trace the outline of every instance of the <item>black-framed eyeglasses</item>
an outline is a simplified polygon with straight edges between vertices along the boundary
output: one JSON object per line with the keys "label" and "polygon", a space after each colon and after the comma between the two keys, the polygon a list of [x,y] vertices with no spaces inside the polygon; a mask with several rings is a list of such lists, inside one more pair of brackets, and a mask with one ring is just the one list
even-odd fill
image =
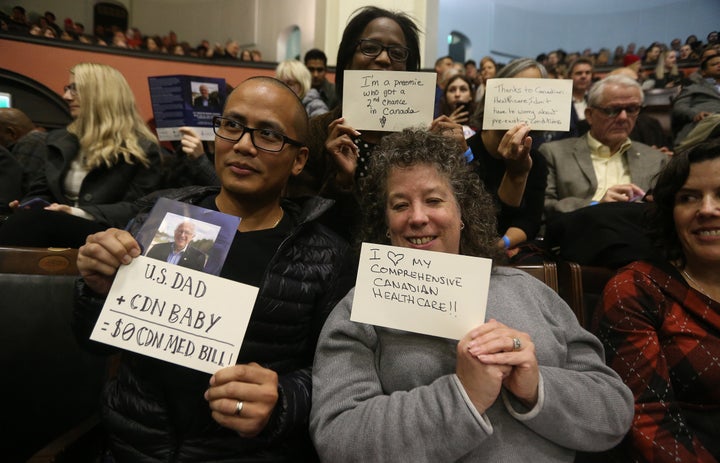
{"label": "black-framed eyeglasses", "polygon": [[634,117],[638,115],[641,110],[641,106],[634,105],[632,106],[616,106],[606,107],[594,106],[591,108],[597,109],[610,118],[614,118],[620,115],[621,111],[625,111],[628,117]]}
{"label": "black-framed eyeglasses", "polygon": [[363,55],[373,58],[377,57],[384,51],[386,51],[391,61],[398,62],[405,62],[408,58],[410,53],[410,49],[406,47],[398,45],[391,45],[387,46],[377,40],[371,39],[360,39],[357,43],[358,48]]}
{"label": "black-framed eyeglasses", "polygon": [[236,143],[243,137],[245,133],[249,133],[253,145],[258,149],[270,152],[280,152],[288,144],[300,147],[305,146],[301,142],[294,140],[281,133],[271,129],[259,128],[251,128],[238,121],[232,119],[219,116],[213,117],[213,131],[219,138]]}
{"label": "black-framed eyeglasses", "polygon": [[64,93],[69,92],[74,96],[77,96],[77,89],[75,83],[72,83],[63,87]]}

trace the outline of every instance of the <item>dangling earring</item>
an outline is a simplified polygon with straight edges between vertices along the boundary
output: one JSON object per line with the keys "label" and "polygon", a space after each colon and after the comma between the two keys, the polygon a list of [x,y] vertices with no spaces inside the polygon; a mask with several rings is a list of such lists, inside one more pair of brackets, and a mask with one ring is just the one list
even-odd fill
{"label": "dangling earring", "polygon": [[464,222],[461,221],[460,231],[461,229],[462,231],[465,227],[465,226]]}

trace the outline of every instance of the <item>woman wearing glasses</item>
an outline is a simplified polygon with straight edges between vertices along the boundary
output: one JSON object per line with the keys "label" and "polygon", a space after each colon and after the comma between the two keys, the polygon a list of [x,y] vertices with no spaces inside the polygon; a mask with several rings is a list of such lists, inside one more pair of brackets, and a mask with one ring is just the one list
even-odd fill
{"label": "woman wearing glasses", "polygon": [[[14,212],[0,230],[0,244],[21,246],[51,246],[80,247],[84,242],[87,235],[111,227],[123,228],[136,212],[133,201],[159,188],[161,180],[160,151],[156,138],[142,120],[136,108],[134,96],[127,82],[120,72],[110,66],[92,63],[80,63],[71,68],[69,83],[64,89],[63,98],[67,103],[74,121],[66,128],[48,133],[44,156],[46,160],[44,173],[36,178],[24,199],[10,202]],[[30,199],[35,206],[25,206]]]}
{"label": "woman wearing glasses", "polygon": [[[318,194],[335,199],[338,203],[328,218],[329,225],[347,237],[352,235],[358,215],[359,207],[353,196],[356,181],[366,173],[368,159],[373,149],[388,132],[368,131],[359,131],[347,124],[342,116],[343,74],[345,70],[401,71],[416,71],[420,70],[419,29],[409,16],[375,7],[364,7],[358,11],[345,28],[337,54],[335,84],[339,104],[330,112],[311,119],[310,156],[303,173],[290,186],[290,195]],[[467,150],[461,126],[453,122],[445,115],[432,122],[431,129],[457,138],[459,155]]]}

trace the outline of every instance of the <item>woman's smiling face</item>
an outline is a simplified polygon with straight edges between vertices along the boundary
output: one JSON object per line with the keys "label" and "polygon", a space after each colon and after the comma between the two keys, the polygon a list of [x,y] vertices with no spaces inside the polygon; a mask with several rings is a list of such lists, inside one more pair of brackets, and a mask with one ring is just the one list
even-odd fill
{"label": "woman's smiling face", "polygon": [[388,194],[386,206],[386,215],[391,244],[397,246],[459,254],[460,239],[462,223],[458,204],[449,181],[432,165],[421,164],[404,168],[394,167],[387,177]]}

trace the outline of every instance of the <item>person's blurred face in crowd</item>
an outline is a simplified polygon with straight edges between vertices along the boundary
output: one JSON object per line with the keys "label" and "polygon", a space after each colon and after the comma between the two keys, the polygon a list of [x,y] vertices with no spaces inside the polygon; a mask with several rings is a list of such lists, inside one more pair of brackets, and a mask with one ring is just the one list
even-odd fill
{"label": "person's blurred face in crowd", "polygon": [[677,60],[676,52],[670,51],[666,53],[664,60],[664,66],[669,69],[673,67],[676,64]]}
{"label": "person's blurred face in crowd", "polygon": [[497,68],[494,62],[486,60],[481,63],[480,75],[484,83],[489,79],[494,78],[497,72]]}
{"label": "person's blurred face in crowd", "polygon": [[460,209],[449,181],[433,165],[419,164],[404,168],[394,167],[388,175],[387,182],[386,216],[391,244],[397,246],[459,254],[460,239],[462,227]]}
{"label": "person's blurred face in crowd", "polygon": [[587,92],[590,87],[592,83],[592,77],[593,69],[591,65],[587,63],[577,63],[573,68],[570,77],[573,81],[573,90],[578,92]]}
{"label": "person's blurred face in crowd", "polygon": [[687,44],[681,46],[680,51],[680,59],[686,60],[690,57],[692,50],[691,46]]}
{"label": "person's blurred face in crowd", "polygon": [[647,50],[646,57],[646,61],[655,61],[657,60],[659,56],[661,51],[660,47],[656,46],[652,46]]}
{"label": "person's blurred face in crowd", "polygon": [[325,80],[326,72],[326,67],[322,59],[310,59],[306,62],[306,66],[311,74],[311,86],[314,88],[320,88],[323,84]]}
{"label": "person's blurred face in crowd", "polygon": [[456,76],[456,77],[450,79],[446,85],[445,94],[447,102],[451,107],[455,108],[460,103],[466,103],[472,101],[472,96],[470,87],[464,79]]}
{"label": "person's blurred face in crowd", "polygon": [[720,55],[716,55],[709,58],[703,70],[702,71],[702,75],[707,78],[711,78],[713,79],[720,80]]}

